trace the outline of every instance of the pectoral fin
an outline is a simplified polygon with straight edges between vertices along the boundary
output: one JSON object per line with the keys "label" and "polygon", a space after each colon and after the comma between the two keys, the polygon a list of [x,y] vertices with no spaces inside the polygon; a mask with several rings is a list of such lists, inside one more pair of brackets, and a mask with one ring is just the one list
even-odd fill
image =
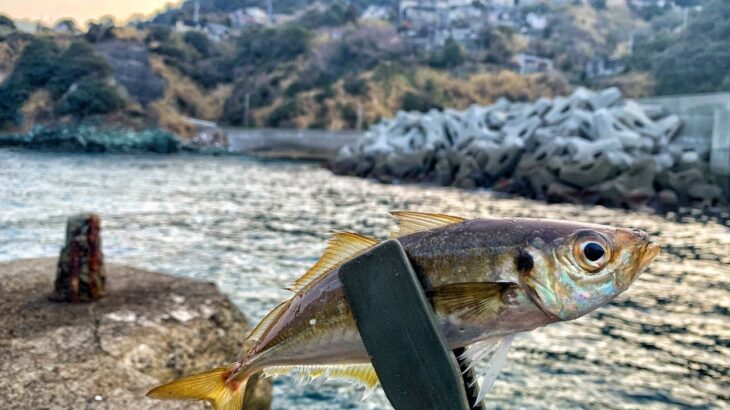
{"label": "pectoral fin", "polygon": [[502,290],[509,285],[498,283],[460,283],[436,287],[433,291],[431,296],[433,305],[436,312],[445,316],[455,316],[463,320],[484,318],[498,314],[504,305],[502,298]]}

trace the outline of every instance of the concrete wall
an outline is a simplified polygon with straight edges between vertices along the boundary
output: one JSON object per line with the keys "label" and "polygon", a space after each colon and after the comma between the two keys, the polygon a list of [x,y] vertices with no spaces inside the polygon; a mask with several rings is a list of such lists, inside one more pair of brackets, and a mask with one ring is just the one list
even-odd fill
{"label": "concrete wall", "polygon": [[334,158],[341,147],[354,141],[363,133],[356,131],[341,131],[306,129],[234,128],[222,128],[228,136],[230,147],[234,151],[269,157],[323,160],[329,160]]}
{"label": "concrete wall", "polygon": [[683,122],[683,126],[675,141],[681,145],[694,148],[700,151],[709,150],[712,173],[722,177],[730,178],[730,93],[715,93],[711,94],[683,95],[651,98],[639,100],[641,104],[657,104],[663,106],[670,112],[679,115]]}

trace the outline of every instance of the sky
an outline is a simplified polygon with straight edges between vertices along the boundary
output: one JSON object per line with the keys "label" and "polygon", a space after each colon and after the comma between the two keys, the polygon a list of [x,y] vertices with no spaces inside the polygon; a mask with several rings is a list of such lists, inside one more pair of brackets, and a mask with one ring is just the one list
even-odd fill
{"label": "sky", "polygon": [[52,23],[62,18],[70,17],[74,19],[80,24],[84,24],[89,20],[94,20],[107,15],[113,16],[117,22],[123,22],[133,15],[139,13],[147,15],[164,8],[169,3],[176,3],[180,1],[170,0],[0,0],[0,14],[5,14],[14,19],[39,20],[45,23]]}

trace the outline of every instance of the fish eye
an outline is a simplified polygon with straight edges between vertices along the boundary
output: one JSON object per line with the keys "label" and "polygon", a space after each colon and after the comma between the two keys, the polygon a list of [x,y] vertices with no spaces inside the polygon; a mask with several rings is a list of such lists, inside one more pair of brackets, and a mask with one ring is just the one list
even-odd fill
{"label": "fish eye", "polygon": [[583,252],[586,258],[587,259],[592,262],[597,262],[605,255],[605,251],[602,245],[595,242],[588,242],[583,244]]}
{"label": "fish eye", "polygon": [[592,232],[585,232],[579,234],[576,238],[574,245],[574,257],[580,267],[589,272],[596,272],[602,269],[610,259],[610,253],[611,249],[607,241],[599,234]]}

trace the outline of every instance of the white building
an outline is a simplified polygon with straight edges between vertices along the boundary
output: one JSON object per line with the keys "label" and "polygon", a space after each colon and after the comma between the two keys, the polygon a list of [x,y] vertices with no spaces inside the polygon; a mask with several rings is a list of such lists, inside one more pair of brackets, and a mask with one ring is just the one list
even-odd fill
{"label": "white building", "polygon": [[522,75],[540,72],[550,72],[554,71],[553,60],[537,56],[522,53],[516,55],[513,59],[513,63],[517,64],[519,74]]}
{"label": "white building", "polygon": [[360,17],[361,19],[365,20],[369,19],[374,20],[386,20],[389,18],[391,8],[383,6],[370,5],[363,11]]}

